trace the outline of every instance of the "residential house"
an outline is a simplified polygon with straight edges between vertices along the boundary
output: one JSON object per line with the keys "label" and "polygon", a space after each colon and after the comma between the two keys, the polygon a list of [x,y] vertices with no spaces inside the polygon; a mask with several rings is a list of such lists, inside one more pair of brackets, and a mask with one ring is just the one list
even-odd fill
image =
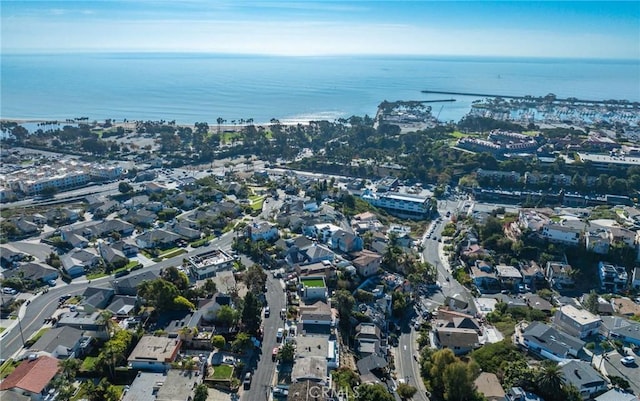
{"label": "residential house", "polygon": [[532,293],[528,293],[523,295],[525,301],[528,306],[534,309],[542,311],[549,314],[553,311],[553,306],[550,302],[536,294]]}
{"label": "residential house", "polygon": [[[160,386],[152,399],[154,401],[176,401],[193,400],[195,396],[194,392],[197,385],[201,383],[202,378],[197,374],[192,371],[180,369],[169,369],[166,373],[163,385]],[[146,399],[145,400],[149,398],[142,398],[138,400]]]}
{"label": "residential house", "polygon": [[605,255],[609,252],[609,248],[611,243],[607,230],[603,229],[598,229],[594,230],[589,230],[585,232],[585,244],[586,250],[599,254]]}
{"label": "residential house", "polygon": [[301,265],[321,262],[326,261],[333,261],[336,255],[328,248],[322,245],[318,245],[317,243],[312,243],[312,244],[303,248],[295,249],[292,248],[285,258],[286,263],[292,266],[296,264],[301,264]]}
{"label": "residential house", "polygon": [[[356,364],[361,383],[366,384],[368,383],[372,384],[379,383],[384,380],[388,375],[387,369],[388,363],[386,359],[375,353],[374,353],[358,360]],[[316,401],[314,399],[310,401]]]}
{"label": "residential house", "polygon": [[176,234],[184,238],[189,241],[194,241],[200,239],[202,235],[201,231],[189,227],[184,223],[180,224],[177,224],[172,227],[172,231]]}
{"label": "residential house", "polygon": [[[70,224],[78,221],[79,217],[79,213],[75,210],[70,209],[62,207],[63,208],[56,208],[48,210],[45,214],[46,223],[50,224],[52,226],[56,226],[64,224]],[[38,224],[35,220],[34,223]]]}
{"label": "residential house", "polygon": [[537,286],[545,282],[545,277],[544,270],[534,261],[532,260],[527,263],[521,263],[519,267],[522,275],[523,283],[527,285],[533,286]]}
{"label": "residential house", "polygon": [[526,349],[547,359],[557,362],[565,359],[578,358],[578,354],[585,345],[583,341],[562,331],[557,328],[538,321],[525,325],[518,325],[518,329],[515,336],[516,344],[520,345]]}
{"label": "residential house", "polygon": [[476,391],[483,395],[487,401],[505,401],[505,392],[501,385],[499,380],[497,376],[493,373],[485,372],[481,372],[479,376],[475,379],[474,384],[476,388]]}
{"label": "residential house", "polygon": [[633,301],[627,298],[613,298],[612,302],[614,309],[617,314],[630,317],[635,316],[640,316],[640,306]]}
{"label": "residential house", "polygon": [[450,348],[457,355],[465,354],[480,346],[479,336],[482,332],[479,324],[476,319],[469,315],[451,310],[443,309],[438,310],[438,318],[434,325],[434,334],[435,346],[439,348]]}
{"label": "residential house", "polygon": [[95,208],[93,213],[94,217],[101,218],[106,216],[116,211],[120,207],[120,203],[116,201],[111,200],[107,200],[101,205]]}
{"label": "residential house", "polygon": [[545,277],[552,287],[555,287],[560,289],[567,286],[572,286],[576,283],[573,278],[573,270],[571,266],[567,264],[561,262],[555,261],[548,261],[545,272]]}
{"label": "residential house", "polygon": [[620,243],[627,247],[636,249],[636,232],[628,229],[614,226],[612,226],[607,228],[607,232],[610,240],[612,244]]}
{"label": "residential house", "polygon": [[45,332],[36,343],[29,347],[29,352],[37,351],[47,353],[50,357],[61,359],[74,358],[78,358],[83,355],[90,342],[90,338],[84,336],[83,331],[72,327],[54,327]]}
{"label": "residential house", "polygon": [[518,222],[519,226],[524,230],[528,230],[532,232],[541,232],[544,226],[550,223],[548,216],[536,210],[528,209],[522,209],[519,211]]}
{"label": "residential house", "polygon": [[87,287],[83,293],[82,296],[83,299],[82,304],[84,307],[85,312],[91,313],[97,310],[104,309],[110,302],[115,293],[114,289],[110,288],[94,287]]}
{"label": "residential house", "polygon": [[614,387],[610,390],[598,396],[593,400],[598,401],[640,401],[639,397],[633,394],[627,392],[619,388]]}
{"label": "residential house", "polygon": [[616,339],[621,341],[625,344],[631,344],[636,346],[640,346],[640,323],[616,316],[601,316],[602,324],[600,330],[600,335],[605,338],[610,339]]}
{"label": "residential house", "polygon": [[318,276],[308,276],[300,278],[301,298],[307,302],[317,300],[326,300],[327,296],[327,287],[325,282],[324,277]]}
{"label": "residential house", "polygon": [[597,393],[607,390],[607,382],[588,362],[577,360],[570,360],[559,363],[560,369],[562,370],[566,384],[575,386],[579,391],[583,399],[587,399],[591,398]]}
{"label": "residential house", "polygon": [[300,306],[300,321],[302,330],[312,332],[325,331],[329,333],[331,327],[335,326],[336,323],[334,315],[331,309],[327,303],[322,301],[317,301],[310,305],[304,305]]}
{"label": "residential house", "polygon": [[552,322],[567,333],[582,339],[598,333],[602,321],[599,317],[592,314],[586,310],[582,310],[570,305],[565,305],[558,308]]}
{"label": "residential house", "polygon": [[112,299],[110,304],[106,308],[106,310],[110,311],[114,316],[119,317],[124,317],[129,316],[132,312],[136,310],[137,306],[139,305],[139,301],[138,297],[122,295],[115,295]]}
{"label": "residential house", "polygon": [[140,340],[134,349],[130,354],[128,358],[128,362],[132,369],[147,371],[163,372],[169,370],[172,362],[176,361],[181,345],[181,340],[177,338],[173,338],[145,335]]}
{"label": "residential house", "polygon": [[302,230],[304,235],[314,238],[323,243],[327,243],[335,232],[341,231],[341,228],[335,225],[327,223],[316,223],[309,225],[305,225]]}
{"label": "residential house", "polygon": [[355,338],[356,344],[356,348],[362,358],[372,354],[380,354],[380,349],[381,333],[379,328],[374,323],[360,323],[356,328],[356,333]]}
{"label": "residential house", "polygon": [[98,248],[101,256],[107,265],[119,267],[124,266],[129,262],[129,260],[122,251],[115,248],[103,242],[98,244]]}
{"label": "residential house", "polygon": [[221,250],[218,249],[206,252],[188,258],[189,266],[192,275],[200,280],[214,276],[219,272],[230,269],[235,259],[234,257]]}
{"label": "residential house", "polygon": [[331,262],[327,261],[321,262],[302,265],[295,265],[294,268],[295,271],[299,277],[308,276],[317,276],[321,275],[327,280],[336,279],[336,267]]}
{"label": "residential house", "polygon": [[73,232],[66,232],[61,229],[61,238],[67,242],[74,248],[82,249],[87,247],[89,243],[88,239],[81,235],[79,235]]}
{"label": "residential house", "polygon": [[136,225],[140,225],[148,227],[153,225],[158,219],[158,217],[156,213],[152,211],[145,209],[139,209],[137,210],[132,210],[127,213],[125,217],[126,221],[132,224]]}
{"label": "residential house", "polygon": [[143,249],[147,249],[156,248],[165,249],[173,246],[176,241],[180,239],[180,236],[171,232],[165,230],[159,229],[155,229],[153,230],[147,231],[140,235],[136,237],[136,243],[139,248]]}
{"label": "residential house", "polygon": [[573,227],[555,223],[548,223],[543,226],[541,234],[542,237],[547,239],[552,242],[560,243],[568,245],[578,245],[580,240],[582,230],[578,228]]}
{"label": "residential house", "polygon": [[513,387],[508,390],[505,396],[505,401],[545,401],[541,397],[535,394],[528,392],[520,387]]}
{"label": "residential house", "polygon": [[51,387],[51,381],[59,373],[58,359],[47,356],[37,356],[35,355],[23,360],[0,384],[0,390],[8,390],[12,392],[27,396],[34,400],[39,400],[44,399]]}
{"label": "residential house", "polygon": [[18,237],[26,237],[35,235],[39,234],[40,230],[36,224],[30,221],[29,221],[22,217],[12,217],[6,220],[14,225],[18,232]]}
{"label": "residential house", "polygon": [[138,252],[138,248],[133,239],[127,237],[127,239],[114,242],[111,245],[112,248],[121,251],[123,255],[129,258],[130,257],[136,256]]}
{"label": "residential house", "polygon": [[476,260],[474,264],[470,265],[470,275],[474,284],[480,293],[495,293],[500,291],[501,287],[500,282],[495,271],[491,265],[485,261],[481,260]]}
{"label": "residential house", "polygon": [[363,239],[355,234],[342,230],[336,230],[331,236],[330,241],[332,249],[338,250],[344,253],[348,253],[360,251],[363,249]]}
{"label": "residential house", "polygon": [[628,275],[625,268],[621,266],[615,266],[606,262],[600,261],[598,265],[598,271],[601,289],[609,292],[616,293],[625,289],[628,282]]}
{"label": "residential house", "polygon": [[378,273],[382,260],[382,256],[376,252],[371,251],[367,250],[363,250],[354,254],[354,259],[351,261],[353,265],[357,270],[358,274],[363,277],[369,277]]}
{"label": "residential house", "polygon": [[27,262],[20,265],[16,269],[7,270],[3,273],[5,278],[10,278],[17,277],[28,280],[39,281],[42,283],[46,283],[50,280],[56,280],[59,276],[58,270],[48,265],[37,262]]}
{"label": "residential house", "polygon": [[66,273],[75,278],[85,274],[85,271],[99,264],[101,259],[98,255],[94,253],[92,249],[75,249],[61,257],[61,261],[62,267]]}
{"label": "residential house", "polygon": [[267,222],[262,222],[258,223],[254,222],[246,227],[246,232],[253,242],[261,240],[270,241],[277,239],[278,235],[278,230],[276,226],[271,224]]}
{"label": "residential house", "polygon": [[147,270],[140,273],[119,278],[111,282],[112,286],[115,290],[115,294],[120,295],[128,295],[133,296],[137,295],[137,289],[138,285],[145,281],[149,281],[154,280],[159,277],[159,272]]}
{"label": "residential house", "polygon": [[502,265],[497,265],[496,268],[497,272],[497,276],[500,281],[502,287],[509,289],[516,289],[518,285],[522,283],[523,279],[522,275],[518,269],[514,266]]}
{"label": "residential house", "polygon": [[0,246],[0,266],[4,268],[10,268],[22,260],[28,255],[19,251],[9,245]]}
{"label": "residential house", "polygon": [[79,310],[74,312],[68,312],[60,314],[56,326],[59,327],[70,327],[82,330],[86,336],[94,337],[100,339],[105,339],[109,338],[109,335],[107,323],[99,311],[95,311],[88,313]]}
{"label": "residential house", "polygon": [[109,219],[98,223],[92,226],[88,227],[89,233],[98,238],[103,238],[114,233],[118,233],[120,236],[125,237],[129,236],[134,232],[135,226],[127,222],[117,219]]}

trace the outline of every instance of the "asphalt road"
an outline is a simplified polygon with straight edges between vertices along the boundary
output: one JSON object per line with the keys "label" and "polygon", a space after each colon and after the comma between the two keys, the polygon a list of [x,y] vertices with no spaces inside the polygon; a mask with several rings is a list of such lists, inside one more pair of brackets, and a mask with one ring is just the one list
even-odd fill
{"label": "asphalt road", "polygon": [[[26,308],[23,317],[19,320],[19,324],[11,327],[2,332],[0,340],[0,357],[5,359],[12,356],[22,348],[22,337],[26,340],[42,327],[44,319],[52,316],[58,307],[58,301],[61,296],[66,294],[77,295],[83,293],[88,286],[101,287],[110,287],[113,277],[109,276],[93,280],[89,282],[84,280],[51,288],[47,293],[41,294],[34,298]],[[138,272],[151,271],[158,271],[166,267],[182,265],[182,259],[215,249],[229,250],[234,236],[233,232],[228,232],[211,242],[208,246],[199,248],[144,268]],[[22,328],[22,336],[19,332]]]}
{"label": "asphalt road", "polygon": [[414,387],[418,390],[412,398],[415,401],[430,401],[426,394],[426,388],[420,374],[420,368],[418,363],[413,356],[418,354],[417,347],[417,333],[409,326],[409,322],[406,320],[402,326],[402,331],[396,352],[395,364],[398,375],[398,379],[403,379],[405,383]]}
{"label": "asphalt road", "polygon": [[254,360],[254,364],[250,368],[255,368],[253,372],[253,376],[250,388],[242,391],[240,399],[244,401],[248,401],[269,400],[273,378],[275,371],[276,363],[272,361],[272,351],[278,344],[276,340],[277,328],[284,328],[284,321],[280,316],[280,310],[284,308],[286,304],[285,295],[281,281],[273,278],[271,274],[268,274],[268,278],[266,283],[267,291],[265,295],[267,303],[271,311],[269,318],[263,318],[264,333],[262,346],[260,352]]}

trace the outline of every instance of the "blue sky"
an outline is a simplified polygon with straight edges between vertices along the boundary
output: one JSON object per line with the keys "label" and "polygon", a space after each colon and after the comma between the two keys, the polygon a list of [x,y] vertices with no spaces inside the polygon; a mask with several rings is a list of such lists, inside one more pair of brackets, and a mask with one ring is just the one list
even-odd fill
{"label": "blue sky", "polygon": [[429,55],[606,58],[640,59],[640,2],[552,1],[496,1],[389,1],[220,1],[198,0],[171,1],[153,0],[111,1],[63,1],[1,0],[1,47],[3,53],[24,53],[102,51],[206,52],[305,56],[312,55],[372,54],[389,55]]}

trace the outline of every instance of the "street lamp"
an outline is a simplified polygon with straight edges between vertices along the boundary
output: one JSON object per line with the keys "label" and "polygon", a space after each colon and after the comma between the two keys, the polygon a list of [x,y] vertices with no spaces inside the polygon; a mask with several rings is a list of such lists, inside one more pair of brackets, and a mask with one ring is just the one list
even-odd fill
{"label": "street lamp", "polygon": [[20,335],[23,347],[25,346],[25,342],[23,333],[21,325],[21,320],[19,314],[19,312],[17,318],[19,330],[20,331]]}

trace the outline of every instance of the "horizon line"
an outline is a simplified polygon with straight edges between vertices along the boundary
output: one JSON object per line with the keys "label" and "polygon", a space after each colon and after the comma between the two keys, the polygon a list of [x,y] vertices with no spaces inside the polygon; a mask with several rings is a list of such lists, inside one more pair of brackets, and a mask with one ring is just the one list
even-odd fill
{"label": "horizon line", "polygon": [[640,65],[640,58],[630,57],[559,56],[529,55],[465,54],[405,53],[362,53],[352,54],[340,53],[304,54],[300,55],[292,54],[259,53],[247,52],[223,52],[203,50],[190,50],[186,51],[176,50],[108,50],[86,49],[80,50],[14,51],[6,51],[0,50],[0,55],[11,56],[35,56],[58,55],[129,55],[133,54],[148,55],[159,55],[163,54],[180,55],[211,55],[222,56],[280,58],[338,58],[342,57],[361,58],[378,58],[382,57],[397,58],[433,58],[437,59],[450,58],[500,59],[558,60],[597,61],[609,61],[628,62]]}

